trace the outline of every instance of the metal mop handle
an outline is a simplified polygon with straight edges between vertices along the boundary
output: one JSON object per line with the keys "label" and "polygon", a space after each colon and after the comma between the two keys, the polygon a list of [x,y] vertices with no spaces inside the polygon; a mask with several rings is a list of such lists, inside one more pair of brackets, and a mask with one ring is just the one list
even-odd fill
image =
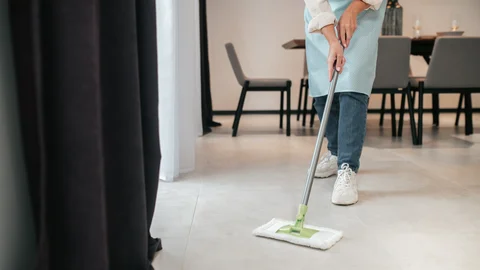
{"label": "metal mop handle", "polygon": [[313,156],[308,173],[302,204],[307,206],[309,199],[310,195],[313,184],[314,175],[315,171],[319,158],[325,134],[330,111],[334,96],[336,86],[338,77],[338,72],[334,69],[333,77],[331,82],[323,115],[321,121],[321,123],[319,131]]}

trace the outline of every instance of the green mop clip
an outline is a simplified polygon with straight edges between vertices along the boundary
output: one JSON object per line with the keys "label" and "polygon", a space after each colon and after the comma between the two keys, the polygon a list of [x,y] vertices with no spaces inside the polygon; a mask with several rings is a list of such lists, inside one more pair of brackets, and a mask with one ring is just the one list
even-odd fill
{"label": "green mop clip", "polygon": [[277,233],[288,234],[304,238],[310,238],[316,233],[320,231],[316,230],[307,228],[304,227],[305,216],[307,212],[309,206],[302,204],[299,207],[298,213],[296,217],[296,220],[295,225],[288,225],[281,228],[277,231]]}

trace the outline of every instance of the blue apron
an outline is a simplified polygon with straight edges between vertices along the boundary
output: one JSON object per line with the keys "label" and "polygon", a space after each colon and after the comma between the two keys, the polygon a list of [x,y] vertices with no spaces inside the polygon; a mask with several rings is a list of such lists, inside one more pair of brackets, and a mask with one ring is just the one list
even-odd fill
{"label": "blue apron", "polygon": [[[342,74],[339,75],[336,89],[336,93],[341,92],[355,92],[370,95],[375,77],[378,46],[378,39],[381,33],[386,7],[388,1],[383,1],[380,10],[366,10],[357,16],[357,29],[354,33],[349,45],[344,54],[346,61]],[[309,94],[313,97],[317,97],[327,95],[329,87],[327,59],[329,48],[329,44],[322,34],[308,32],[308,25],[312,17],[306,7],[304,13],[305,21],[306,43],[306,52],[309,75]],[[330,5],[338,21],[341,16],[352,0],[329,0]]]}

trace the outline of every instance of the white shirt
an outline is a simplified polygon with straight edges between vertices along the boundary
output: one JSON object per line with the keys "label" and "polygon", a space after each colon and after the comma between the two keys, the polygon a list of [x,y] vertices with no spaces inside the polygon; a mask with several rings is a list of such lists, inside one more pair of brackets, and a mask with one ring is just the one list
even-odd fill
{"label": "white shirt", "polygon": [[[310,33],[321,29],[325,26],[331,24],[335,24],[336,18],[331,8],[328,0],[304,0],[306,6],[312,17],[312,19],[308,26],[308,30]],[[378,10],[382,4],[383,0],[362,0],[367,4],[369,4],[371,9]]]}

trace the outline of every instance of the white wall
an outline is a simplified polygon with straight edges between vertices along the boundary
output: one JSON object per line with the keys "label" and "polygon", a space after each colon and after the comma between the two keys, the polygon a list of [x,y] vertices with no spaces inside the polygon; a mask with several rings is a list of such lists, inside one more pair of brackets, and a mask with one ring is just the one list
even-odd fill
{"label": "white wall", "polygon": [[[234,43],[247,76],[276,77],[289,78],[293,81],[292,108],[296,108],[299,84],[303,71],[303,51],[286,51],[280,46],[285,42],[294,38],[304,38],[304,27],[303,16],[304,2],[299,0],[208,0],[208,16],[211,75],[213,106],[214,110],[232,110],[236,108],[240,92],[240,87],[236,82],[223,45],[228,42]],[[439,31],[449,30],[452,17],[456,16],[462,30],[466,31],[465,35],[480,35],[480,0],[399,0],[404,9],[404,35],[412,36],[412,25],[416,16],[420,16],[424,35],[432,35]],[[245,109],[265,110],[278,109],[279,103],[279,93],[249,93],[246,100]],[[413,71],[419,75],[426,73],[426,65],[422,58],[412,57]],[[442,106],[455,107],[458,100],[454,95],[441,98]],[[373,97],[371,107],[379,107],[379,95]],[[480,97],[474,95],[474,106],[480,106]]]}
{"label": "white wall", "polygon": [[13,64],[11,54],[11,46],[10,42],[6,0],[0,0],[0,269],[19,270],[32,269],[34,253],[34,235],[26,182],[25,171],[23,162],[16,102],[16,92],[14,81]]}
{"label": "white wall", "polygon": [[160,180],[173,181],[181,173],[185,173],[195,169],[195,146],[196,139],[202,132],[200,92],[200,49],[198,0],[156,0],[157,18],[158,62],[159,86],[159,109],[160,141],[162,156],[162,160],[160,168]]}

